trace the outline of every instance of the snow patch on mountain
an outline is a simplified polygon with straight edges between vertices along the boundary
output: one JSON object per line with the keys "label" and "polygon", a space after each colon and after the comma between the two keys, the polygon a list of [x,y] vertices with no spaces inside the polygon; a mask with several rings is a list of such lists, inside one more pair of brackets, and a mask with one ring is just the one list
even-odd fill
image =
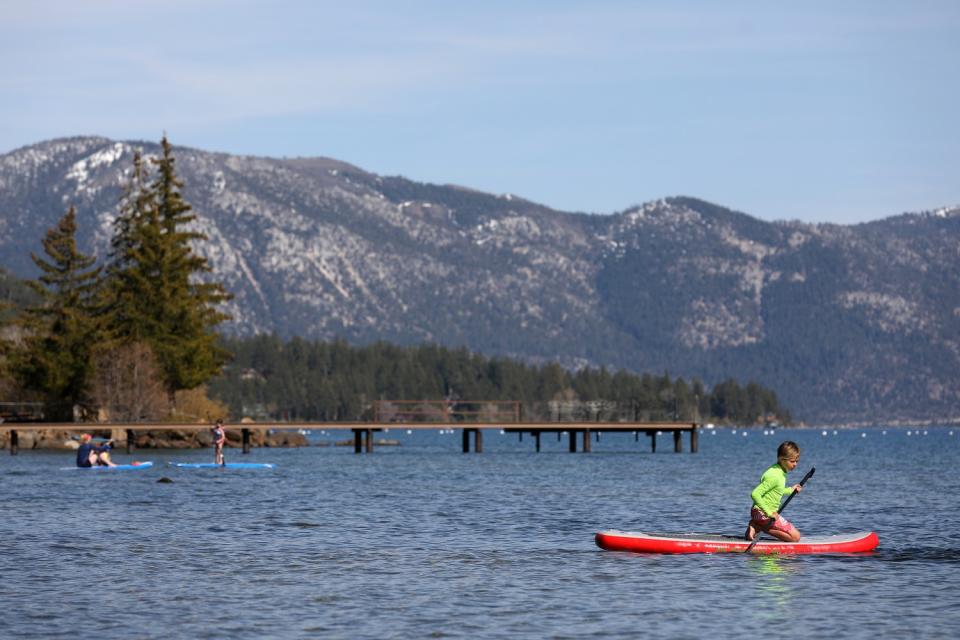
{"label": "snow patch on mountain", "polygon": [[909,334],[927,329],[929,325],[929,321],[920,310],[919,305],[900,296],[867,291],[851,291],[842,293],[839,297],[840,304],[846,309],[860,308],[866,311],[868,319],[872,325],[886,332],[905,332]]}
{"label": "snow patch on mountain", "polygon": [[689,311],[684,317],[677,333],[678,340],[687,347],[707,351],[727,347],[738,347],[758,343],[763,337],[759,320],[754,313],[744,313],[743,309],[738,308],[736,302],[731,306],[725,303],[703,299],[696,299],[690,304]]}
{"label": "snow patch on mountain", "polygon": [[66,178],[74,180],[78,191],[89,190],[95,189],[87,185],[90,176],[90,172],[99,168],[109,166],[118,161],[128,150],[127,145],[117,142],[110,146],[100,150],[76,162],[66,173]]}

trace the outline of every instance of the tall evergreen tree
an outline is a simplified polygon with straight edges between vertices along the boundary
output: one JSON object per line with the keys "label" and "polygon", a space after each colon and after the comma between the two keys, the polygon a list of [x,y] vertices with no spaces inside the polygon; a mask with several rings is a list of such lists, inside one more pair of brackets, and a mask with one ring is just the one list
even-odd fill
{"label": "tall evergreen tree", "polygon": [[114,222],[114,234],[111,240],[111,269],[121,269],[129,263],[130,255],[136,244],[135,231],[146,218],[151,209],[155,206],[154,195],[150,190],[147,183],[147,177],[140,151],[136,150],[134,154],[131,175],[124,188],[124,192],[121,198],[118,215]]}
{"label": "tall evergreen tree", "polygon": [[161,157],[154,159],[155,175],[148,184],[139,156],[135,156],[133,172],[122,202],[111,253],[111,277],[114,281],[108,324],[115,339],[121,342],[147,342],[156,356],[172,403],[176,391],[196,387],[220,371],[229,354],[218,344],[213,328],[228,317],[216,308],[230,297],[221,284],[202,281],[202,276],[212,271],[207,260],[193,251],[191,244],[207,238],[204,234],[188,229],[196,216],[191,213],[192,208],[181,196],[182,182],[177,178],[172,147],[164,135]]}
{"label": "tall evergreen tree", "polygon": [[142,324],[140,302],[136,297],[141,292],[134,278],[135,253],[141,226],[147,224],[155,207],[152,193],[148,187],[145,170],[140,152],[135,151],[132,172],[125,185],[114,227],[108,263],[106,267],[107,279],[104,289],[104,319],[111,343],[129,344],[138,343],[142,337]]}
{"label": "tall evergreen tree", "polygon": [[42,243],[46,258],[32,254],[32,259],[42,272],[38,280],[27,282],[41,298],[41,304],[27,308],[24,319],[25,338],[23,346],[14,352],[12,366],[15,375],[25,389],[41,392],[46,400],[48,416],[55,420],[72,421],[74,406],[90,411],[89,392],[93,370],[93,352],[99,340],[100,328],[97,303],[101,281],[101,267],[95,267],[95,258],[80,253],[77,248],[75,211],[72,206],[55,227],[48,231]]}

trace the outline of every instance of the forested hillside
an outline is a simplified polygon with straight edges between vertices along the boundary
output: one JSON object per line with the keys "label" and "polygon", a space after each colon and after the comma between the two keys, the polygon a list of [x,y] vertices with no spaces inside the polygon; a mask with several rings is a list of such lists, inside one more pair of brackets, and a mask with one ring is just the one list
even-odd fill
{"label": "forested hillside", "polygon": [[666,420],[727,422],[742,425],[790,421],[790,412],[779,404],[775,393],[752,382],[744,386],[731,379],[707,389],[701,381],[662,376],[587,368],[572,373],[555,363],[534,366],[507,358],[488,358],[461,348],[453,350],[433,345],[406,348],[379,342],[365,347],[350,347],[345,341],[321,342],[295,338],[287,342],[275,336],[259,336],[251,339],[225,339],[223,347],[234,354],[234,361],[209,386],[210,394],[229,406],[234,419],[248,417],[263,420],[348,421],[373,419],[375,400],[444,400],[467,403],[475,410],[478,401],[520,401],[524,420]]}

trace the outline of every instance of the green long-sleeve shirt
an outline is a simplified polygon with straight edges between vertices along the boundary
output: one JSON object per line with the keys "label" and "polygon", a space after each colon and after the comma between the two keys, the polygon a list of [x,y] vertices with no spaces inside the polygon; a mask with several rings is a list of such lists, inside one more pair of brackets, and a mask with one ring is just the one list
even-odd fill
{"label": "green long-sleeve shirt", "polygon": [[753,504],[757,506],[767,515],[779,510],[780,502],[783,496],[793,493],[793,487],[786,487],[786,473],[779,463],[775,463],[763,472],[759,485],[751,493]]}

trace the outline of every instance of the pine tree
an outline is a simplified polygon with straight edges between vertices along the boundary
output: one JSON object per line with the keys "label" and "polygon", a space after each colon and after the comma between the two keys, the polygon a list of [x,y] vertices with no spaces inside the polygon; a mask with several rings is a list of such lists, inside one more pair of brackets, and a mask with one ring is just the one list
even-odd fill
{"label": "pine tree", "polygon": [[74,407],[90,411],[89,392],[94,366],[92,357],[101,333],[97,303],[101,281],[101,267],[94,267],[96,260],[79,252],[76,245],[76,228],[75,209],[71,206],[55,228],[49,229],[42,243],[47,259],[32,254],[32,259],[42,272],[38,280],[27,282],[41,298],[41,304],[27,308],[23,321],[25,333],[24,346],[14,351],[12,366],[15,375],[23,388],[41,393],[46,399],[48,416],[55,420],[72,421]]}
{"label": "pine tree", "polygon": [[136,150],[134,154],[132,171],[129,179],[124,188],[124,192],[120,202],[119,213],[114,222],[114,234],[111,240],[111,269],[117,270],[121,269],[128,264],[131,252],[135,248],[136,242],[134,235],[141,222],[145,220],[154,205],[153,193],[148,189],[146,173],[140,151]]}
{"label": "pine tree", "polygon": [[104,290],[104,322],[112,348],[139,343],[142,337],[142,325],[139,300],[135,297],[141,292],[136,286],[133,269],[139,234],[141,226],[147,223],[154,208],[153,195],[146,182],[146,174],[140,152],[135,151],[133,161],[133,168],[120,202],[118,215],[114,222],[114,229],[106,272],[107,278]]}
{"label": "pine tree", "polygon": [[171,403],[176,391],[195,388],[220,371],[229,354],[218,343],[213,328],[227,318],[216,306],[231,297],[219,283],[201,281],[201,276],[212,271],[207,260],[193,251],[192,243],[206,239],[205,235],[188,229],[196,217],[191,212],[192,208],[181,196],[182,183],[176,176],[172,147],[164,135],[161,158],[151,159],[157,171],[148,185],[139,154],[134,158],[134,170],[122,201],[112,246],[110,274],[112,281],[108,322],[113,338],[121,343],[144,341],[152,348],[160,367]]}

